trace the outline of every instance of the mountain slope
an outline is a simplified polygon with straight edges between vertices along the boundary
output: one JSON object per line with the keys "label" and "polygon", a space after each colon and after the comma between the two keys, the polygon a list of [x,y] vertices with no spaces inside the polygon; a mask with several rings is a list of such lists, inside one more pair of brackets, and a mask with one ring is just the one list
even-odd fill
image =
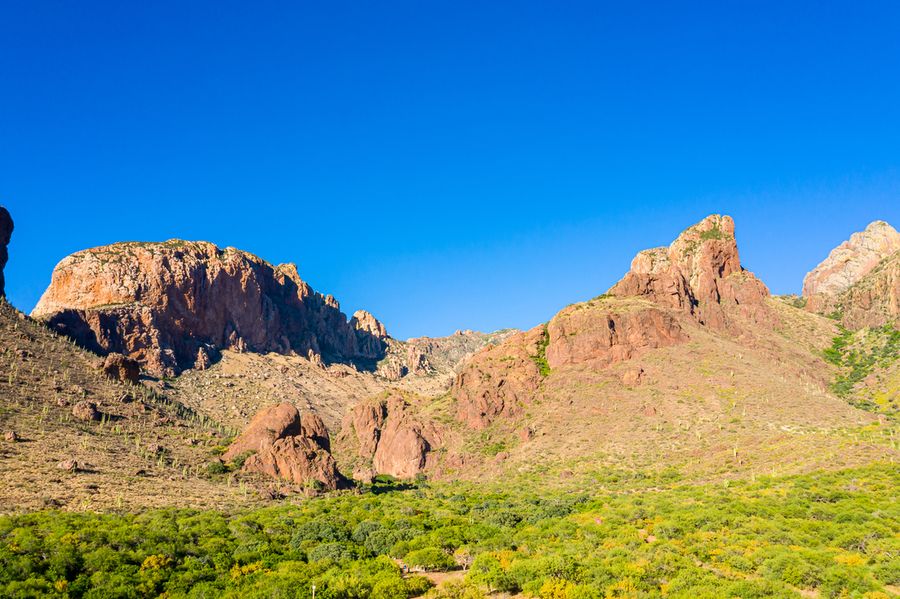
{"label": "mountain slope", "polygon": [[672,466],[692,476],[716,477],[801,471],[821,467],[857,464],[897,454],[890,439],[891,426],[835,396],[829,387],[837,370],[825,361],[822,353],[838,330],[832,320],[802,311],[770,297],[764,285],[740,266],[731,219],[714,215],[685,231],[670,247],[640,253],[625,278],[602,297],[565,308],[545,324],[475,354],[463,367],[447,400],[434,417],[451,428],[444,446],[444,466],[435,469],[446,476],[493,477],[499,472],[530,477],[551,471],[563,475],[625,465],[643,468]]}

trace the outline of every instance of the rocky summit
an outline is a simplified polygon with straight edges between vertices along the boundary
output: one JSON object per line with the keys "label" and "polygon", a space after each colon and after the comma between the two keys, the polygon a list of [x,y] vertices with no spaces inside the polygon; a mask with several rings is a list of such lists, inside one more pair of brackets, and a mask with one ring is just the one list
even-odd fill
{"label": "rocky summit", "polygon": [[853,233],[850,238],[833,249],[825,259],[805,276],[803,282],[802,295],[807,298],[817,294],[835,296],[847,290],[875,268],[884,259],[900,250],[900,234],[889,224],[883,221],[874,221],[867,226],[864,231]]}
{"label": "rocky summit", "polygon": [[803,295],[807,310],[839,319],[844,326],[853,329],[880,326],[896,321],[900,316],[900,235],[888,222],[876,221],[866,227],[864,231],[852,234],[849,239],[832,250],[826,259],[806,275],[803,286]]}
{"label": "rocky summit", "polygon": [[327,361],[377,360],[382,356],[386,330],[370,316],[349,322],[332,296],[319,294],[301,279],[293,263],[274,266],[249,253],[232,248],[221,249],[210,243],[173,240],[162,243],[121,243],[78,252],[62,260],[53,271],[51,283],[31,315],[79,342],[82,346],[102,354],[116,352],[139,361],[150,374],[171,376],[195,365],[205,368],[221,349],[308,355]]}
{"label": "rocky summit", "polygon": [[764,317],[764,310],[759,309],[769,294],[765,285],[741,266],[735,235],[734,221],[729,216],[711,215],[683,232],[669,247],[655,248],[642,251],[632,261],[631,268],[624,278],[609,290],[609,295],[621,297],[644,297],[658,304],[683,311],[693,316],[701,323],[714,328],[724,328],[728,322],[722,304],[741,305],[743,313]]}
{"label": "rocky summit", "polygon": [[10,214],[6,208],[0,206],[0,297],[5,297],[5,281],[3,271],[8,260],[8,253],[7,246],[10,241],[14,226],[13,221]]}
{"label": "rocky summit", "polygon": [[469,360],[456,379],[453,390],[457,403],[457,418],[470,426],[480,429],[487,426],[498,416],[518,416],[523,414],[544,383],[544,375],[554,369],[585,364],[600,370],[650,351],[683,343],[690,338],[679,315],[684,315],[703,326],[718,331],[737,328],[736,323],[741,320],[769,324],[775,319],[766,301],[770,294],[764,284],[741,266],[731,217],[712,215],[686,230],[668,247],[642,251],[633,260],[629,272],[605,294],[590,302],[573,305],[561,311],[546,324],[516,335],[498,346],[482,351]]}

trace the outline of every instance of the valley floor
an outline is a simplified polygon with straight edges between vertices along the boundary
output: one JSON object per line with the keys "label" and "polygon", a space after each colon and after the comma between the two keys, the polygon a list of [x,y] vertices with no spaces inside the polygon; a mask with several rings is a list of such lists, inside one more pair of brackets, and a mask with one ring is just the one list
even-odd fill
{"label": "valley floor", "polygon": [[[46,511],[0,517],[0,596],[9,597],[310,597],[313,584],[318,598],[477,597],[518,595],[547,598],[633,597],[865,597],[871,599],[896,596],[900,590],[900,508],[896,499],[900,473],[895,464],[885,463],[863,468],[796,476],[695,485],[673,483],[660,476],[623,473],[603,491],[555,492],[533,488],[489,490],[469,483],[445,483],[398,490],[387,483],[363,491],[232,512],[165,509],[132,514]],[[431,573],[403,576],[399,563]]]}

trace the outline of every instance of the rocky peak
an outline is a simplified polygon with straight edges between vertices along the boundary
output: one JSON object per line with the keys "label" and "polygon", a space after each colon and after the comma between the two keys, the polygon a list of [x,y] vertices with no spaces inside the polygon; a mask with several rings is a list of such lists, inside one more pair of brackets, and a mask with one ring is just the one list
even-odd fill
{"label": "rocky peak", "polygon": [[368,358],[377,359],[384,355],[386,347],[386,343],[390,338],[384,325],[370,313],[364,310],[356,310],[350,320],[350,326],[354,330],[357,337],[360,356],[361,355]]}
{"label": "rocky peak", "polygon": [[734,222],[730,216],[711,215],[682,232],[668,247],[655,248],[639,252],[632,262],[630,271],[607,293],[619,297],[644,297],[664,306],[687,312],[701,323],[714,328],[726,327],[726,316],[720,305],[727,303],[741,305],[749,315],[759,316],[760,309],[769,293],[766,286],[741,266],[735,235]]}
{"label": "rocky peak", "polygon": [[14,226],[10,213],[4,207],[0,206],[0,297],[5,297],[5,280],[3,272],[5,266],[8,260],[8,255],[7,246],[10,241]]}
{"label": "rocky peak", "polygon": [[883,221],[874,221],[868,225],[864,231],[853,233],[848,240],[843,242],[829,253],[828,257],[805,276],[803,283],[802,295],[808,298],[816,294],[835,296],[847,290],[874,269],[882,260],[900,250],[900,234],[889,224]]}
{"label": "rocky peak", "polygon": [[340,311],[338,302],[331,296],[321,295],[301,280],[293,263],[275,267],[254,255],[232,248],[221,249],[210,243],[172,240],[160,243],[119,243],[78,252],[62,260],[55,268],[49,285],[32,314],[97,353],[119,352],[142,363],[147,371],[156,375],[171,375],[195,365],[198,357],[219,349],[310,355],[333,361],[377,358],[382,350],[369,331],[355,328]]}

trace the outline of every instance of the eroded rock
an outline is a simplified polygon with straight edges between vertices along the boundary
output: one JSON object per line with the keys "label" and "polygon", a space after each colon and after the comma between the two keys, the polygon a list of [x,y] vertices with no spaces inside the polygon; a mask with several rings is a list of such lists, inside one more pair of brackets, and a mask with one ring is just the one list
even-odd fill
{"label": "eroded rock", "polygon": [[335,490],[345,483],[329,450],[330,445],[328,433],[321,419],[312,413],[304,413],[302,417],[295,406],[285,403],[260,410],[242,434],[237,438],[223,455],[221,459],[228,461],[248,452],[254,452],[244,461],[243,470],[258,472],[304,485],[315,484],[326,490]]}

